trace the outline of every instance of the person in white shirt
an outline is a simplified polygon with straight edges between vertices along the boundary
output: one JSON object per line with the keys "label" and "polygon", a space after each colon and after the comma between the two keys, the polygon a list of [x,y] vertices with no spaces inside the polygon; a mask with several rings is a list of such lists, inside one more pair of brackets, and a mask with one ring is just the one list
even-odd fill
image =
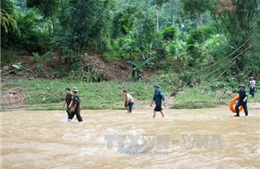
{"label": "person in white shirt", "polygon": [[249,81],[249,92],[253,99],[254,96],[255,88],[256,81],[255,83],[255,81],[252,76],[251,78],[250,76]]}
{"label": "person in white shirt", "polygon": [[125,97],[125,107],[127,111],[127,113],[132,113],[133,106],[134,104],[134,100],[132,96],[126,91],[128,90],[123,90],[123,94]]}

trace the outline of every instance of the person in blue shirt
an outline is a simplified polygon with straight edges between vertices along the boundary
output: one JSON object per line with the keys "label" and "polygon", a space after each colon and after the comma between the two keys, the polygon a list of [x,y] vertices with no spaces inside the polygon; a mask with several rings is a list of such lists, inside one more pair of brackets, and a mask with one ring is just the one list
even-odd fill
{"label": "person in blue shirt", "polygon": [[248,95],[245,89],[245,88],[244,84],[240,84],[239,87],[240,91],[239,92],[239,100],[236,105],[235,107],[236,113],[235,117],[241,116],[239,114],[239,107],[242,106],[243,106],[244,112],[245,112],[245,116],[248,116],[247,101]]}
{"label": "person in blue shirt", "polygon": [[162,107],[162,101],[163,103],[163,104],[166,108],[165,98],[163,94],[160,89],[160,87],[158,83],[155,83],[153,86],[155,91],[154,94],[153,99],[150,105],[151,108],[153,104],[155,101],[155,106],[153,114],[153,118],[155,118],[156,115],[157,114],[155,113],[159,111],[164,119],[164,113],[161,111],[163,110]]}

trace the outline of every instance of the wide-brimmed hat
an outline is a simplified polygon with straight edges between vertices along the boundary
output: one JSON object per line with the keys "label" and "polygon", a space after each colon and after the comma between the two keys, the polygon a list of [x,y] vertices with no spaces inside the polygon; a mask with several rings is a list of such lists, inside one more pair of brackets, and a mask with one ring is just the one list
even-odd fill
{"label": "wide-brimmed hat", "polygon": [[160,88],[159,84],[157,83],[156,83],[152,86],[155,87]]}
{"label": "wide-brimmed hat", "polygon": [[245,85],[244,84],[240,84],[239,87],[241,87],[245,88]]}
{"label": "wide-brimmed hat", "polygon": [[75,87],[73,87],[72,90],[74,92],[78,92],[78,89]]}

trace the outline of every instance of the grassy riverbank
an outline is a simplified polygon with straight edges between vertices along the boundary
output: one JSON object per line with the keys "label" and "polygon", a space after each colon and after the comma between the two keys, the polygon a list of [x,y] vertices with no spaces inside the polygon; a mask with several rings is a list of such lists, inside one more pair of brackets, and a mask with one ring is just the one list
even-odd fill
{"label": "grassy riverbank", "polygon": [[[11,88],[18,87],[20,91],[26,98],[23,104],[30,109],[47,110],[51,110],[62,109],[62,103],[65,96],[64,89],[67,88],[77,87],[82,101],[80,106],[84,109],[123,109],[123,101],[122,90],[125,89],[129,91],[135,99],[136,101],[135,107],[141,108],[145,105],[148,105],[153,95],[152,83],[142,82],[126,82],[128,83],[110,82],[95,83],[75,82],[71,83],[54,80],[36,80],[32,81],[26,80],[19,80],[6,83],[2,85],[2,91]],[[175,109],[185,108],[189,109],[194,108],[206,108],[217,107],[221,105],[227,105],[232,98],[238,94],[229,90],[205,90],[205,85],[192,88],[187,88],[180,92],[174,97],[170,96],[171,92],[169,86],[163,86],[163,83],[161,87],[167,99],[168,104]],[[256,95],[254,99],[249,98],[249,102],[260,102],[260,98]],[[8,95],[3,97],[9,97]]]}

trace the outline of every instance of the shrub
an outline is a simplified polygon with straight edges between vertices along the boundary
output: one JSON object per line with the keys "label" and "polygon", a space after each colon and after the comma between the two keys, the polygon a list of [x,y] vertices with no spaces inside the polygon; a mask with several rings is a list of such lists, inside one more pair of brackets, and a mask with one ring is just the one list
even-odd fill
{"label": "shrub", "polygon": [[174,40],[177,36],[177,28],[172,26],[171,26],[164,28],[164,30],[162,31],[162,35],[164,40],[169,40],[167,41],[171,40]]}

